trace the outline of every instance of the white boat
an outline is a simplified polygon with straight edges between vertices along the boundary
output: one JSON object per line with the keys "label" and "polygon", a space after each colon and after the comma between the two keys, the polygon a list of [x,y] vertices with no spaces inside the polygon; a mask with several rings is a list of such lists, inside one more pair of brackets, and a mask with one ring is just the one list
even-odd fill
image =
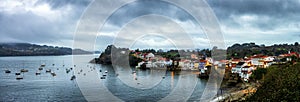
{"label": "white boat", "polygon": [[24,78],[20,75],[17,75],[16,78],[18,80],[20,80]]}
{"label": "white boat", "polygon": [[55,72],[51,72],[52,77],[53,76],[56,76],[56,73]]}
{"label": "white boat", "polygon": [[51,69],[47,69],[46,71],[47,73],[51,72]]}

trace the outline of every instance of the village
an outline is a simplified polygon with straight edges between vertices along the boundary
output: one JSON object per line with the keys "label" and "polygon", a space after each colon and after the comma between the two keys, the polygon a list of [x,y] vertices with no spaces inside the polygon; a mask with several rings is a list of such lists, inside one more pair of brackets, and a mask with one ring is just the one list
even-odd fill
{"label": "village", "polygon": [[298,58],[300,57],[299,53],[295,52],[290,52],[289,50],[289,52],[285,54],[281,54],[278,56],[269,56],[260,54],[242,58],[238,59],[232,58],[228,60],[225,60],[215,61],[210,57],[198,56],[200,55],[195,54],[191,54],[188,58],[186,57],[180,57],[180,59],[171,59],[156,55],[152,53],[132,52],[132,55],[139,58],[143,59],[143,61],[138,63],[139,64],[135,67],[137,68],[146,69],[166,69],[171,70],[192,71],[199,71],[199,77],[202,78],[208,78],[211,68],[216,68],[219,66],[225,65],[226,66],[225,71],[225,73],[230,73],[238,75],[238,79],[239,78],[247,83],[250,79],[249,79],[252,74],[252,72],[258,68],[267,68],[273,64],[280,64],[290,62],[294,60],[292,59]]}

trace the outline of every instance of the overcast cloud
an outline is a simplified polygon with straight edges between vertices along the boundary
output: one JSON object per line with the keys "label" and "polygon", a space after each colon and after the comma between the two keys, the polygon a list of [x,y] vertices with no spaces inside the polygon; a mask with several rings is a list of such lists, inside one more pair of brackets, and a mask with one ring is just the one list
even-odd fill
{"label": "overcast cloud", "polygon": [[[300,0],[207,0],[208,4],[211,6],[219,21],[224,37],[225,42],[228,46],[237,43],[256,42],[254,43],[269,45],[281,43],[293,43],[300,40]],[[30,0],[26,1],[20,0],[0,0],[0,42],[26,42],[39,44],[43,44],[72,47],[73,38],[73,34],[76,29],[77,23],[79,21],[82,14],[91,1],[92,0]],[[151,0],[146,3],[133,3],[115,12],[108,21],[104,28],[104,33],[98,35],[96,49],[100,49],[103,50],[108,44],[113,43],[113,37],[118,35],[114,31],[123,26],[134,17],[145,14],[150,14],[154,13],[164,15],[164,16],[174,18],[173,20],[191,33],[193,39],[196,43],[196,47],[203,48],[209,48],[209,43],[207,38],[201,29],[197,29],[197,25],[192,17],[183,10],[173,5],[168,5],[162,2],[158,3]],[[158,32],[165,31],[169,28],[175,36],[174,39],[181,37],[186,37],[186,35],[178,33],[171,29],[171,27],[162,22],[150,17],[147,21],[134,22],[134,26],[140,27],[137,32],[149,30],[146,26],[152,22],[157,22],[154,24],[160,27],[152,32]],[[167,39],[156,38],[158,36],[153,36],[149,38],[142,38],[136,46],[155,45],[159,48],[163,48],[170,47]],[[128,38],[128,36],[119,36],[118,40],[124,44],[132,42],[133,39]],[[131,33],[128,35],[135,33],[123,31],[123,33]],[[128,9],[133,9],[129,13]],[[89,51],[93,49],[85,49]]]}

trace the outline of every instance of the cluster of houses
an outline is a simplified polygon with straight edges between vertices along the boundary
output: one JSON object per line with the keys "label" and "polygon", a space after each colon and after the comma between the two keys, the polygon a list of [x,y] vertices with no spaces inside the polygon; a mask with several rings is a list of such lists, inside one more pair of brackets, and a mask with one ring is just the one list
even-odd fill
{"label": "cluster of houses", "polygon": [[[141,62],[135,67],[140,68],[144,65],[144,67],[149,68],[176,68],[182,70],[199,70],[201,75],[209,74],[208,71],[210,70],[211,66],[218,66],[221,64],[225,64],[226,66],[226,70],[230,72],[231,73],[237,73],[242,80],[248,81],[250,76],[251,76],[252,72],[258,68],[267,68],[271,65],[275,63],[285,63],[280,59],[286,59],[283,61],[292,61],[291,57],[293,56],[299,58],[300,56],[298,53],[294,52],[290,52],[286,54],[282,54],[278,56],[255,55],[248,57],[247,57],[240,59],[234,59],[217,61],[213,61],[211,57],[207,57],[204,59],[199,56],[195,54],[191,54],[189,59],[182,58],[179,60],[174,61],[170,59],[164,58],[160,56],[157,55],[157,56],[152,53],[142,53],[138,52],[140,53],[135,53],[134,56],[144,59],[145,60]],[[175,67],[170,67],[172,66],[177,66]]]}

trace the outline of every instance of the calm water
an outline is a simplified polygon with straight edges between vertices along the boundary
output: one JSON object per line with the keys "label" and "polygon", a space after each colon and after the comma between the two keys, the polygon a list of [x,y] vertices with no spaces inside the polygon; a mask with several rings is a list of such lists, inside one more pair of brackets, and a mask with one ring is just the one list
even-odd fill
{"label": "calm water", "polygon": [[[0,71],[1,69],[0,78],[0,101],[28,101],[32,102],[49,101],[85,101],[89,100],[89,96],[85,93],[86,89],[82,88],[79,88],[80,84],[77,84],[82,77],[86,79],[92,79],[88,76],[93,72],[96,73],[103,84],[113,95],[124,101],[158,101],[169,95],[176,86],[180,83],[179,78],[182,73],[178,72],[165,72],[164,78],[156,85],[150,88],[142,89],[136,88],[129,85],[126,85],[123,81],[119,79],[114,70],[111,66],[96,65],[88,63],[89,60],[96,56],[76,55],[77,58],[81,58],[77,62],[73,64],[72,60],[74,56],[40,56],[18,57],[0,57]],[[195,89],[188,101],[194,101],[200,98],[206,84],[206,80],[202,80],[194,77],[197,74],[194,72],[186,72],[187,77],[192,77],[187,79],[197,81],[197,84],[195,85]],[[136,70],[136,77],[141,78],[147,77],[152,72],[149,70]],[[24,68],[30,71],[20,74],[25,78],[22,80],[16,80],[16,75],[14,74]],[[35,73],[38,69],[41,64],[46,64],[46,67],[41,71],[41,75],[35,75]],[[50,73],[45,72],[46,69],[50,69],[56,73],[57,75],[53,77]],[[100,79],[104,71],[108,71],[106,79]],[[72,81],[70,79],[73,74],[77,76],[77,79]],[[70,73],[66,73],[66,68],[74,68]],[[11,70],[10,75],[3,71],[7,69]],[[150,82],[153,80],[144,80],[144,82]],[[77,71],[83,69],[82,73]],[[102,72],[98,71],[102,69]],[[97,85],[96,81],[94,85]],[[188,82],[183,84],[189,84]],[[90,87],[87,85],[87,89]],[[102,90],[99,94],[101,95]]]}

